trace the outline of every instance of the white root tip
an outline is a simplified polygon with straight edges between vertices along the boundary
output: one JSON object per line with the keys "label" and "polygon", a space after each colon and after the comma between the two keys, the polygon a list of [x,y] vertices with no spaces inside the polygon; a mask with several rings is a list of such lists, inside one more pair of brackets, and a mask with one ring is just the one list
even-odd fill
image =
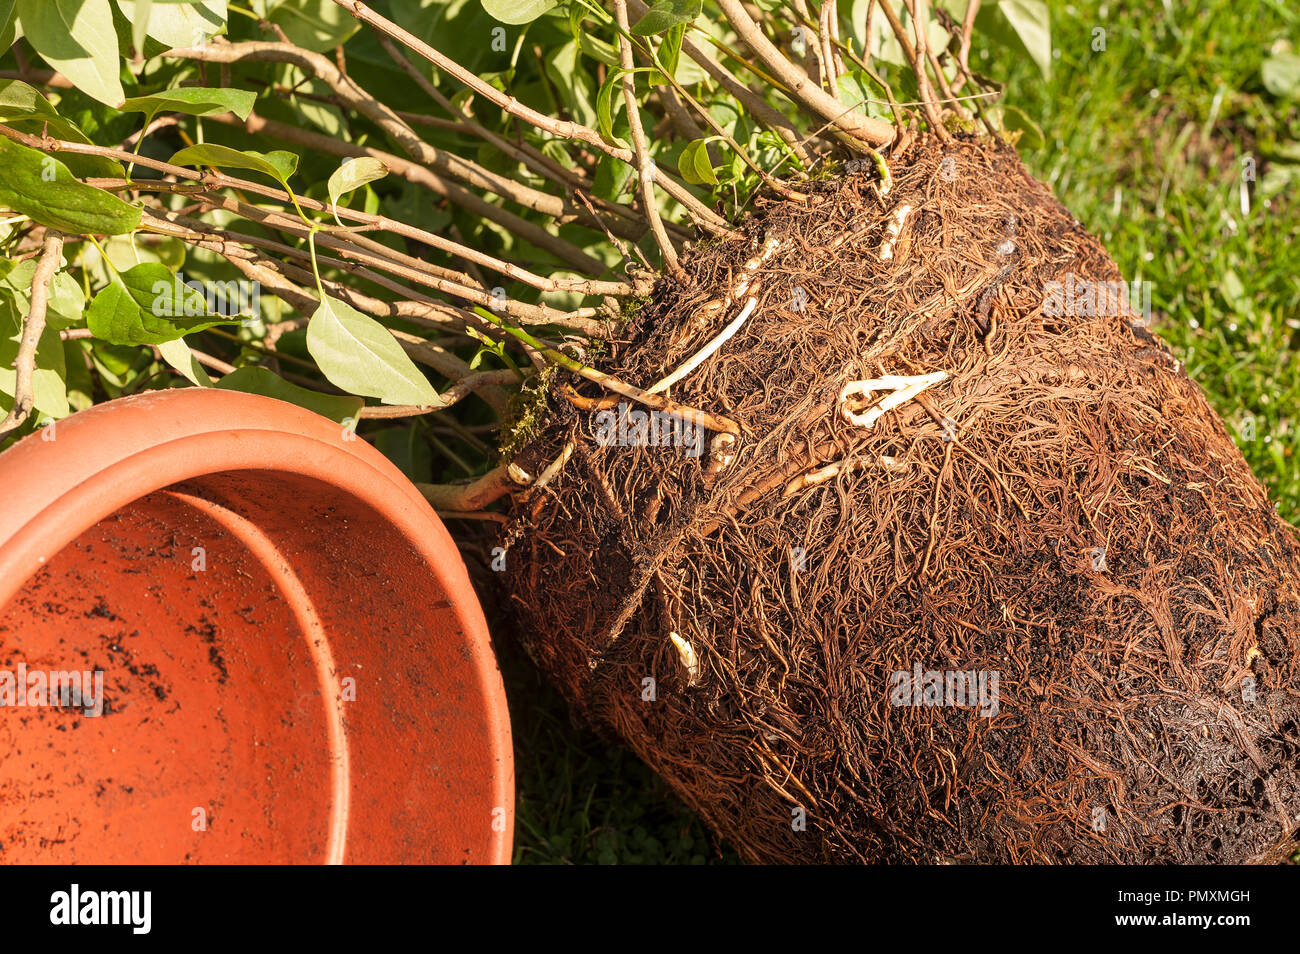
{"label": "white root tip", "polygon": [[[914,376],[884,375],[878,378],[864,381],[850,381],[842,389],[839,400],[841,415],[849,423],[855,426],[869,428],[883,415],[912,399],[926,389],[946,378],[946,371],[937,371],[927,374]],[[874,392],[888,390],[892,392],[873,406],[869,406]]]}
{"label": "white root tip", "polygon": [[677,652],[681,663],[686,674],[688,687],[694,686],[698,682],[699,672],[699,660],[690,642],[682,638],[676,632],[670,632],[669,638]]}
{"label": "white root tip", "polygon": [[796,477],[788,484],[783,493],[783,498],[788,498],[807,487],[823,483],[841,474],[862,470],[869,466],[876,465],[893,474],[908,471],[908,465],[902,463],[892,456],[883,455],[874,461],[859,459],[838,461]]}
{"label": "white root tip", "polygon": [[880,247],[879,256],[880,261],[887,261],[893,258],[895,245],[902,231],[907,217],[913,209],[911,205],[902,205],[894,213],[894,219],[887,228],[887,237]]}
{"label": "white root tip", "polygon": [[732,449],[735,443],[735,436],[726,432],[715,435],[710,444],[709,459],[705,469],[706,477],[714,477],[731,464],[735,458],[735,454]]}

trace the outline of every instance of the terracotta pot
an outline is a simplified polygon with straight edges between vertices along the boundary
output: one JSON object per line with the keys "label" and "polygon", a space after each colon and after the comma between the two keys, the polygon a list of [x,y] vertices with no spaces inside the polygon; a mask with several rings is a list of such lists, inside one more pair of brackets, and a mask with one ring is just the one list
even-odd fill
{"label": "terracotta pot", "polygon": [[[506,702],[484,619],[453,541],[416,489],[378,452],[325,418],[268,397],[198,388],[147,393],[95,407],[28,437],[0,457],[0,681],[8,671],[14,694],[0,716],[0,861],[64,863],[508,862],[513,815],[513,765]],[[93,716],[96,675],[88,677],[86,697],[17,698],[19,668],[26,666],[26,688],[38,690],[32,672],[102,670],[102,714]]]}

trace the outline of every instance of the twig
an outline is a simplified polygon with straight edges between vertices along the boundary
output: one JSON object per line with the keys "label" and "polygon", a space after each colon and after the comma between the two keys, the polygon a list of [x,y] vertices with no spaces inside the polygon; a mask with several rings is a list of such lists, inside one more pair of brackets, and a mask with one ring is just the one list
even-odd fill
{"label": "twig", "polygon": [[415,483],[417,487],[432,506],[439,512],[466,512],[481,511],[484,507],[509,494],[528,486],[533,479],[515,463],[498,465],[483,476],[467,484],[441,484]]}
{"label": "twig", "polygon": [[818,38],[821,51],[825,80],[828,92],[838,102],[843,101],[838,87],[839,67],[833,46],[834,36],[833,30],[837,11],[837,0],[823,0],[819,13],[819,33]]}
{"label": "twig", "polygon": [[[635,157],[631,150],[607,143],[596,130],[570,120],[558,120],[544,115],[488,84],[473,73],[358,0],[333,0],[358,19],[392,37],[507,113],[559,138],[583,142],[612,157],[632,164]],[[702,203],[683,186],[664,173],[659,183],[668,194],[681,203],[693,220],[703,227],[717,234],[733,237],[737,234],[724,219]]]}
{"label": "twig", "polygon": [[922,102],[922,107],[933,130],[943,140],[952,138],[943,124],[941,115],[935,103],[938,98],[931,83],[927,69],[927,62],[932,66],[937,75],[937,82],[946,89],[946,82],[937,61],[929,52],[928,33],[928,14],[925,0],[904,0],[913,22],[913,27],[916,38],[915,57],[913,67],[918,79]]}
{"label": "twig", "polygon": [[234,366],[220,359],[191,347],[189,347],[190,353],[199,364],[216,371],[224,375],[233,373],[237,370]]}
{"label": "twig", "polygon": [[[375,252],[323,232],[317,242],[348,258],[481,306],[501,311],[524,324],[552,324],[567,327],[586,334],[600,333],[604,325],[591,319],[598,309],[587,308],[567,313],[510,299],[497,298],[462,282],[441,278],[424,263],[381,246],[382,252]],[[193,233],[215,236],[227,241],[265,249],[305,262],[311,258],[307,251],[257,236],[231,232],[210,226],[201,221],[160,210],[167,218],[159,218],[147,209],[140,228],[194,241]],[[228,208],[257,223],[304,238],[309,230],[297,218],[247,205],[226,197],[214,197],[208,201],[215,207]],[[420,299],[412,290],[351,262],[328,256],[320,256],[320,261],[360,277],[364,277],[414,300]],[[481,321],[474,313],[444,305],[458,320]],[[180,232],[169,226],[174,224],[185,229]]]}
{"label": "twig", "polygon": [[[664,73],[673,92],[686,100],[706,123],[714,134],[724,140],[735,154],[753,171],[757,174],[768,187],[789,200],[801,203],[807,202],[807,196],[791,189],[775,177],[765,168],[753,160],[745,149],[712,114],[707,107],[691,95],[676,79]],[[653,52],[647,47],[638,47],[648,61],[658,66],[658,61]]]}
{"label": "twig", "polygon": [[[438,174],[495,194],[529,209],[562,221],[582,220],[585,216],[561,197],[540,191],[455,154],[437,148],[420,137],[397,113],[339,70],[325,56],[290,44],[251,41],[237,43],[213,42],[200,46],[170,49],[165,55],[171,58],[223,63],[264,61],[289,63],[313,75],[330,87],[343,106],[370,119],[417,162]],[[630,238],[637,237],[634,221],[623,219],[611,222],[610,227]]]}
{"label": "twig", "polygon": [[[622,296],[645,291],[625,283],[546,278],[424,230],[382,216],[339,207],[340,217],[422,242],[449,254],[468,259],[542,291]],[[230,188],[290,203],[292,198],[285,191],[214,171],[204,171],[175,165],[118,149],[30,135],[0,124],[1,135],[42,151],[101,156],[135,164],[171,176],[194,181],[193,192]],[[466,192],[475,204],[471,209],[529,241],[556,254],[583,271],[594,273],[605,270],[605,265],[566,242],[549,235],[544,229]],[[264,132],[311,148],[345,156],[373,155],[386,163],[393,162],[402,170],[423,168],[405,160],[382,152],[358,147],[251,115],[246,127],[251,132]],[[91,178],[85,182],[106,189],[123,188],[189,192],[191,188],[175,183]],[[294,196],[304,209],[326,212],[332,207],[305,196]],[[207,118],[220,122],[239,123],[233,115]]]}
{"label": "twig", "polygon": [[[482,139],[539,174],[568,189],[591,189],[592,182],[579,171],[566,168],[527,143],[512,141],[487,129],[475,120],[468,110],[468,104],[462,111],[407,59],[388,36],[376,29],[372,28],[381,46],[393,61],[433,100],[454,119],[448,122],[446,126]],[[601,200],[601,209],[629,220],[641,222],[634,210],[622,205]],[[431,117],[398,111],[398,115],[409,123],[439,123]]]}
{"label": "twig", "polygon": [[846,108],[814,83],[804,71],[789,61],[765,35],[745,10],[739,0],[717,0],[723,13],[741,38],[788,89],[795,100],[824,119],[833,122],[836,128],[854,137],[878,146],[890,143],[895,138],[896,130],[892,124],[863,116],[855,111]]}
{"label": "twig", "polygon": [[[796,154],[800,161],[807,163],[813,157],[805,147],[799,127],[788,117],[772,106],[696,43],[689,35],[683,38],[681,52],[693,60],[738,101],[747,113],[776,132]],[[639,17],[644,15],[648,8],[641,0],[627,0],[630,13]]]}
{"label": "twig", "polygon": [[471,520],[488,521],[503,524],[507,523],[508,519],[504,514],[488,511],[455,511],[437,510],[437,515],[444,520]]}
{"label": "twig", "polygon": [[633,51],[628,37],[629,25],[625,0],[614,0],[615,13],[619,31],[620,56],[624,72],[622,84],[630,131],[636,155],[636,166],[644,213],[663,257],[666,270],[678,281],[686,283],[690,280],[679,263],[676,251],[664,228],[654,191],[654,182],[657,166],[649,159],[647,143],[636,99]]}
{"label": "twig", "polygon": [[63,234],[51,229],[45,233],[41,254],[33,276],[28,314],[24,320],[22,334],[14,364],[16,376],[12,407],[0,424],[0,440],[6,437],[25,423],[33,409],[37,349],[45,328],[50,285],[60,262],[63,245]]}
{"label": "twig", "polygon": [[[808,31],[808,26],[814,22],[805,0],[790,0],[793,7],[804,23],[805,32],[814,35],[815,39],[811,41],[805,38],[804,69],[815,82],[822,86],[826,86],[830,74],[824,56],[825,48],[821,41],[823,36],[819,26]],[[829,89],[826,90],[834,96],[834,92]]]}
{"label": "twig", "polygon": [[207,118],[215,121],[241,125],[250,133],[263,133],[297,145],[343,157],[370,156],[380,159],[394,173],[443,197],[467,210],[471,215],[492,221],[538,248],[551,252],[579,271],[591,275],[601,274],[605,269],[604,263],[584,252],[575,245],[557,237],[541,225],[523,218],[444,178],[422,164],[370,147],[362,147],[342,142],[331,137],[267,119],[253,113],[242,124],[231,114]]}
{"label": "twig", "polygon": [[980,0],[968,0],[968,4],[962,25],[957,60],[961,74],[957,79],[953,90],[959,92],[971,75],[968,62],[975,22],[980,6]]}
{"label": "twig", "polygon": [[[928,124],[938,132],[943,127],[933,103],[934,96],[929,87],[928,76],[925,69],[924,50],[912,43],[899,17],[888,0],[878,0],[879,7],[885,15],[903,52],[905,59],[911,64],[917,79],[920,103],[925,114]],[[924,26],[918,34],[918,40],[924,40]],[[908,4],[910,9],[911,0],[903,0]],[[914,27],[917,24],[913,14]]]}

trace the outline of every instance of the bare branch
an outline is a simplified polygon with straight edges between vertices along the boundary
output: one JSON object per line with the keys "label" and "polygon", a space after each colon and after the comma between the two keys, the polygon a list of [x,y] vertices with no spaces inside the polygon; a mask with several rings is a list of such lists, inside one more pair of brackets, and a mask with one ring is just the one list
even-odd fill
{"label": "bare branch", "polygon": [[[817,41],[810,41],[805,35],[804,42],[805,49],[804,58],[804,69],[813,81],[826,88],[828,72],[824,56],[820,28],[817,29]],[[806,24],[812,22],[812,18],[805,0],[791,0],[792,4],[799,15]],[[834,98],[839,99],[832,87],[827,88]]]}
{"label": "bare branch", "polygon": [[[102,156],[194,182],[193,186],[177,183],[88,178],[87,183],[102,188],[132,188],[200,194],[213,189],[230,188],[290,203],[290,196],[283,190],[213,171],[204,172],[133,154],[120,149],[30,135],[0,124],[1,135],[42,151]],[[437,235],[382,216],[339,207],[340,217],[410,238],[494,270],[543,291],[622,296],[644,292],[625,283],[546,278]],[[479,214],[585,272],[595,274],[606,270],[606,265],[540,227],[447,182],[450,191],[440,193],[455,201],[464,194],[471,211]],[[262,119],[253,114],[246,125],[250,132],[261,132],[314,149],[342,156],[375,156],[392,170],[422,185],[430,185],[429,177],[438,178],[414,163],[378,150],[356,147],[328,137]],[[327,213],[332,207],[305,196],[295,196],[303,208]],[[240,121],[232,115],[207,118],[235,125]]]}
{"label": "bare branch", "polygon": [[[393,61],[432,99],[451,116],[457,117],[448,124],[454,128],[480,138],[528,167],[535,172],[568,189],[590,190],[593,184],[586,176],[565,167],[528,144],[521,142],[513,142],[485,128],[468,113],[468,107],[462,111],[406,58],[389,37],[377,30],[373,30],[380,44]],[[640,219],[633,210],[621,205],[600,200],[599,204],[602,210],[640,223]],[[409,122],[424,122],[429,118],[414,114],[398,113]]]}
{"label": "bare branch", "polygon": [[499,389],[502,384],[517,383],[520,377],[516,372],[508,370],[492,370],[468,375],[440,394],[443,403],[431,406],[403,405],[377,405],[364,407],[359,412],[359,418],[380,419],[405,418],[443,411],[459,402],[471,393],[480,393],[491,386]]}
{"label": "bare branch", "polygon": [[[395,39],[507,113],[561,139],[581,141],[612,157],[631,164],[635,157],[631,150],[607,143],[596,130],[569,120],[559,120],[543,115],[510,96],[499,91],[462,66],[358,0],[333,0],[337,4],[345,8],[356,18]],[[712,232],[730,237],[738,235],[725,220],[702,203],[684,186],[665,173],[659,184],[670,195],[680,203],[695,222]]]}
{"label": "bare branch", "polygon": [[835,51],[837,4],[836,0],[823,0],[819,13],[819,41],[825,66],[826,85],[831,95],[838,101],[842,101],[838,87],[838,79],[843,67]]}
{"label": "bare branch", "polygon": [[635,78],[633,52],[628,36],[629,25],[625,0],[614,0],[615,12],[618,27],[621,60],[624,71],[622,85],[630,132],[636,155],[636,166],[644,213],[662,254],[666,270],[677,280],[684,283],[689,280],[678,260],[676,250],[667,235],[660,215],[654,190],[654,182],[656,167],[649,157],[647,143],[635,94]]}
{"label": "bare branch", "polygon": [[502,464],[476,480],[466,484],[436,484],[416,483],[417,487],[433,507],[440,512],[464,512],[477,511],[508,494],[521,490],[531,482],[531,478],[515,464]]}
{"label": "bare branch", "polygon": [[[327,57],[290,44],[251,41],[236,43],[216,42],[194,47],[172,49],[164,55],[174,58],[223,63],[249,61],[290,63],[315,76],[330,87],[342,106],[365,116],[377,125],[413,159],[438,174],[486,191],[563,222],[584,220],[586,214],[560,197],[534,189],[507,176],[496,173],[460,156],[441,150],[422,139],[398,114],[340,71]],[[636,238],[640,233],[634,220],[616,217],[609,228],[629,238]]]}
{"label": "bare branch", "polygon": [[199,364],[216,371],[223,375],[232,373],[237,369],[231,364],[206,353],[190,347],[190,352],[194,358]]}
{"label": "bare branch", "polygon": [[896,131],[895,126],[883,121],[869,118],[845,107],[814,83],[802,69],[789,61],[765,35],[745,10],[739,0],[717,0],[724,14],[742,40],[749,46],[763,63],[789,90],[795,100],[845,133],[874,145],[884,145],[893,141]]}
{"label": "bare branch", "polygon": [[[937,61],[929,51],[928,34],[928,14],[925,0],[904,0],[910,15],[916,39],[915,58],[913,62],[913,69],[918,78],[923,109],[934,133],[944,140],[952,138],[943,123],[941,114],[936,104],[937,97],[927,71],[927,63],[932,66],[937,76],[937,81],[946,89],[946,81]],[[947,98],[952,99],[949,89]]]}
{"label": "bare branch", "polygon": [[[765,101],[760,94],[752,90],[688,36],[683,38],[681,49],[683,53],[691,58],[740,103],[747,113],[777,132],[802,162],[808,162],[812,157],[805,147],[800,128],[788,117]],[[641,17],[649,8],[640,0],[628,0],[629,13]]]}
{"label": "bare branch", "polygon": [[28,314],[24,320],[22,334],[14,364],[16,376],[12,407],[0,424],[0,440],[25,424],[33,408],[37,349],[45,327],[50,285],[59,265],[63,246],[63,235],[51,229],[46,231],[41,253],[33,277]]}
{"label": "bare branch", "polygon": [[263,133],[282,140],[342,157],[371,156],[379,159],[394,173],[437,194],[462,207],[474,215],[499,224],[508,231],[539,248],[550,252],[582,273],[596,275],[607,270],[604,264],[570,243],[548,232],[542,225],[525,219],[444,178],[421,164],[377,149],[352,145],[325,135],[263,118],[254,113],[242,124],[231,114],[207,119],[241,125],[250,133]]}

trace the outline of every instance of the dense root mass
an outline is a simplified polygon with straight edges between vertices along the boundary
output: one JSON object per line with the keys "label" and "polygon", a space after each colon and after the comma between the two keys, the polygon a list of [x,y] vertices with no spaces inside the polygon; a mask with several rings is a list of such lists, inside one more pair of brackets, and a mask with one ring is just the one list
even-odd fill
{"label": "dense root mass", "polygon": [[1217,416],[1177,361],[1115,295],[1122,277],[1105,251],[1003,145],[965,141],[919,145],[894,165],[894,186],[882,197],[873,171],[822,184],[806,205],[772,202],[745,223],[746,238],[699,249],[686,263],[692,286],[661,285],[601,366],[645,389],[688,362],[756,301],[733,335],[667,391],[675,401],[728,417],[742,428],[733,444],[659,419],[643,430],[591,384],[552,396],[550,424],[523,459],[534,475],[573,444],[565,466],[517,507],[510,533],[509,594],[530,652],[584,716],[634,748],[745,857],[754,861],[1021,862],[1234,862],[1286,857],[1300,819],[1300,567],[1294,531],[1280,519]]}

